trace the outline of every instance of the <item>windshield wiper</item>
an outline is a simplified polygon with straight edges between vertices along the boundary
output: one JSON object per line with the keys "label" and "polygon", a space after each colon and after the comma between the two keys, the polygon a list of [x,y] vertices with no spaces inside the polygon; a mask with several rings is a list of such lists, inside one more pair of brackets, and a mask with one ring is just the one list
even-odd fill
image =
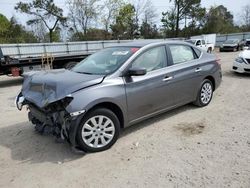
{"label": "windshield wiper", "polygon": [[76,71],[78,72],[76,73],[84,74],[93,75],[93,73],[85,72]]}

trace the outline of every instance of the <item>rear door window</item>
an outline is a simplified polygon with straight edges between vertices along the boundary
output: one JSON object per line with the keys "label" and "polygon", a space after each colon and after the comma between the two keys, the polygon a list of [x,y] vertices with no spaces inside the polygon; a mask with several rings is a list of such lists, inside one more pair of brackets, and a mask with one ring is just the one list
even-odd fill
{"label": "rear door window", "polygon": [[190,46],[184,45],[169,45],[170,51],[172,56],[173,64],[178,64],[194,60],[195,59],[197,59],[197,57],[193,50]]}

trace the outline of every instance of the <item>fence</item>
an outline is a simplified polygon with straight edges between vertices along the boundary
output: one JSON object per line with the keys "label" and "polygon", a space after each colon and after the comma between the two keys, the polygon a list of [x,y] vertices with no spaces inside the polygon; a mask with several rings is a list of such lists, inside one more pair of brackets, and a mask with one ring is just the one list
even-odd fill
{"label": "fence", "polygon": [[[114,46],[120,43],[125,43],[133,41],[134,40],[109,40],[105,41],[90,41],[78,42],[56,43],[41,43],[19,44],[0,44],[0,48],[1,48],[3,54],[6,55],[17,58],[32,57],[41,56],[45,54],[53,54],[54,56],[59,55],[65,55],[70,54],[68,55],[83,54],[90,54],[96,51],[107,47]],[[216,42],[215,46],[219,46],[224,42],[229,39],[250,39],[250,32],[245,32],[247,33],[243,33],[223,34],[224,35],[217,34],[216,37]],[[146,39],[149,41],[161,41],[165,39],[153,39],[155,40]],[[178,40],[184,40],[183,38],[179,38]],[[174,39],[172,38],[171,40],[176,40],[176,38]]]}
{"label": "fence", "polygon": [[222,45],[226,40],[231,39],[241,39],[239,40],[245,39],[243,40],[248,39],[250,39],[250,32],[246,32],[244,33],[240,33],[224,34],[223,35],[217,34],[216,37],[216,46],[218,47]]}
{"label": "fence", "polygon": [[89,41],[79,42],[57,43],[41,43],[19,44],[0,44],[1,49],[3,54],[9,56],[18,58],[31,57],[41,56],[45,54],[61,55],[65,55],[70,54],[68,55],[81,54],[89,54],[106,47],[112,46],[116,45],[120,43],[124,43],[131,42],[131,40],[114,41],[110,40],[111,41]]}

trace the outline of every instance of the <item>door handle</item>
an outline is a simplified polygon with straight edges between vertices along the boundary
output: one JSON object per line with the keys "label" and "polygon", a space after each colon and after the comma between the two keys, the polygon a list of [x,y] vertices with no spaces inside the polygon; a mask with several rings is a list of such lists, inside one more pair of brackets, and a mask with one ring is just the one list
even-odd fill
{"label": "door handle", "polygon": [[164,82],[172,80],[174,78],[171,76],[167,76],[161,81],[165,81]]}
{"label": "door handle", "polygon": [[197,73],[202,71],[202,69],[201,68],[197,68],[195,71],[196,73],[197,71]]}

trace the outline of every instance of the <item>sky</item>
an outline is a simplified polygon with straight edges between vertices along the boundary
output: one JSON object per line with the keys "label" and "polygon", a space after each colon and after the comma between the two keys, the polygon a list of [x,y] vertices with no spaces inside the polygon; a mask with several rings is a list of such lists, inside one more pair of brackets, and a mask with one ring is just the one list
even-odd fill
{"label": "sky", "polygon": [[[201,2],[202,6],[208,8],[215,5],[224,5],[234,16],[234,20],[236,23],[240,23],[240,13],[242,9],[242,7],[248,4],[250,4],[250,0],[201,0]],[[23,14],[17,13],[14,9],[14,7],[19,0],[0,0],[0,13],[4,15],[8,18],[12,17],[14,15],[17,19],[17,20],[23,24],[24,24],[27,19],[27,17]],[[157,11],[159,16],[159,21],[161,17],[161,13],[168,10],[171,6],[171,5],[168,0],[151,0],[155,7]],[[54,0],[54,1],[58,6],[62,8],[66,6],[65,5],[66,0]],[[23,2],[30,2],[33,0],[21,0]]]}

